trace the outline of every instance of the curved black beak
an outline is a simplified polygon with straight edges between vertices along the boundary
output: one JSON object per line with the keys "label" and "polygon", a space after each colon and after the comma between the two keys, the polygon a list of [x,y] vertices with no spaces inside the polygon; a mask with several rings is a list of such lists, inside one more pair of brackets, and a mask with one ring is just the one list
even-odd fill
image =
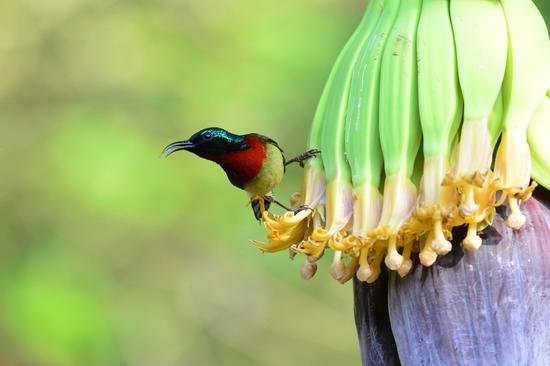
{"label": "curved black beak", "polygon": [[166,158],[175,152],[182,150],[189,150],[195,147],[195,144],[189,141],[190,140],[185,140],[183,141],[177,141],[173,143],[170,144],[164,148],[161,154],[161,156],[165,154]]}

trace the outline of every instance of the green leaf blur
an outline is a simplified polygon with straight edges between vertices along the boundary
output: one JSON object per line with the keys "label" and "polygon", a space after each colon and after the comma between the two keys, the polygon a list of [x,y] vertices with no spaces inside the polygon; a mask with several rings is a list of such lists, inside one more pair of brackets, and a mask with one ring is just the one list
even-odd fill
{"label": "green leaf blur", "polygon": [[[0,365],[146,365],[307,365],[358,364],[359,355],[353,322],[351,285],[339,286],[324,273],[308,283],[299,278],[300,263],[289,262],[285,255],[263,256],[248,241],[266,236],[253,217],[245,194],[231,186],[221,168],[188,154],[176,154],[167,159],[159,158],[162,147],[203,127],[217,125],[238,133],[261,132],[277,140],[289,155],[300,153],[306,145],[307,133],[322,87],[336,56],[353,29],[364,6],[363,1],[238,1],[220,0],[158,1],[27,0],[0,2],[0,67],[3,76],[0,85],[0,161],[4,171],[0,184]],[[283,201],[301,185],[301,169],[292,166],[277,194]]]}

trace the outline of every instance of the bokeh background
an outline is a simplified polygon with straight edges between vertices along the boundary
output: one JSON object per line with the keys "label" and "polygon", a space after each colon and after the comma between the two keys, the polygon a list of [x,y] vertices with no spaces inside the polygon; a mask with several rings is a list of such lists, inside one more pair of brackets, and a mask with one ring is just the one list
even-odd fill
{"label": "bokeh background", "polygon": [[[253,218],[244,193],[229,185],[221,168],[183,152],[168,159],[158,159],[163,146],[207,126],[218,125],[237,133],[260,132],[278,140],[289,156],[302,152],[320,91],[336,56],[358,21],[366,2],[362,0],[5,0],[0,3],[0,167],[0,366],[71,365],[126,365],[137,366],[206,365],[359,365],[359,355],[353,320],[351,284],[340,285],[329,278],[326,262],[312,282],[299,279],[300,261],[288,261],[287,254],[263,255],[249,244],[249,239],[266,237],[262,228]],[[301,169],[292,166],[276,194],[283,199],[300,187]]]}

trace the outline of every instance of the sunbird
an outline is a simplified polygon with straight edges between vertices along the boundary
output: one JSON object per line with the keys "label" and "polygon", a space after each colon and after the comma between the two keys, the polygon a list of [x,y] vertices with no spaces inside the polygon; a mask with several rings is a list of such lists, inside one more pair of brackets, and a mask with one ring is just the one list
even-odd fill
{"label": "sunbird", "polygon": [[[283,151],[277,142],[266,136],[256,133],[252,133],[241,135],[234,134],[218,127],[209,127],[201,130],[192,135],[189,139],[174,142],[165,147],[161,155],[169,156],[175,152],[183,150],[191,152],[202,158],[215,162],[222,167],[232,185],[244,190],[249,194],[252,207],[256,219],[261,220],[263,209],[268,210],[272,202],[289,211],[293,211],[276,200],[272,194],[273,190],[281,181],[288,165],[292,163],[297,163],[303,167],[304,161],[320,154],[320,150],[312,149],[289,160],[286,160]],[[307,209],[307,207],[300,207],[297,211]]]}

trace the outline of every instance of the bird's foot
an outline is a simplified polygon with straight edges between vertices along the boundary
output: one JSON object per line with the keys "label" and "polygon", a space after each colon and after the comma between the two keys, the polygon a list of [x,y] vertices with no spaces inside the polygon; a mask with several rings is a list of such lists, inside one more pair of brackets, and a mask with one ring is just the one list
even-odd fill
{"label": "bird's foot", "polygon": [[273,203],[286,210],[287,211],[294,211],[290,208],[289,208],[283,204],[276,200],[277,199],[273,196],[265,196],[264,198],[266,202]]}
{"label": "bird's foot", "polygon": [[292,163],[297,163],[302,167],[304,167],[304,162],[309,159],[315,157],[321,153],[321,151],[317,149],[311,149],[291,159],[285,163],[285,167],[286,166]]}
{"label": "bird's foot", "polygon": [[256,196],[251,197],[249,202],[252,208],[255,218],[259,221],[261,220],[264,212],[268,210],[271,203],[271,202],[265,199],[264,197],[256,195]]}
{"label": "bird's foot", "polygon": [[296,215],[302,211],[309,210],[313,211],[313,207],[312,209],[309,205],[301,205],[293,211],[294,213],[294,215]]}

